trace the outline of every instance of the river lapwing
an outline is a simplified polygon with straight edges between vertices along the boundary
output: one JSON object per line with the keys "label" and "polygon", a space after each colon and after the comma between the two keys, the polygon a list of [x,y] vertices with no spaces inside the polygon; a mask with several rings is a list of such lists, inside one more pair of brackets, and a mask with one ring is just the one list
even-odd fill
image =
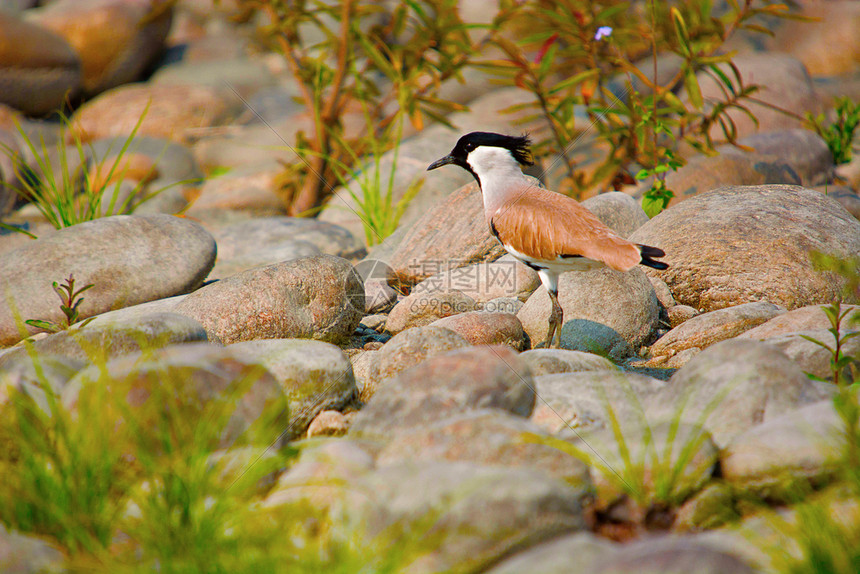
{"label": "river lapwing", "polygon": [[575,200],[562,194],[538,187],[522,173],[521,166],[533,165],[527,136],[516,137],[486,132],[473,132],[461,137],[451,152],[428,167],[428,171],[449,164],[458,165],[471,173],[477,181],[482,193],[486,219],[491,233],[511,255],[537,272],[553,303],[545,346],[560,346],[563,312],[558,301],[558,277],[566,271],[585,271],[607,267],[620,271],[628,271],[639,264],[661,270],[669,268],[666,263],[654,259],[666,255],[661,249],[633,243],[621,237]]}

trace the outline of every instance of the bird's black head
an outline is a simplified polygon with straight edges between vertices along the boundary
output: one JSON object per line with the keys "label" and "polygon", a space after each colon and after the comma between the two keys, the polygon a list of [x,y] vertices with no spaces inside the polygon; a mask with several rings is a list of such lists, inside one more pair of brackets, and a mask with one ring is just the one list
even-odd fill
{"label": "bird's black head", "polygon": [[434,162],[428,167],[428,171],[449,164],[455,164],[475,174],[467,160],[470,153],[479,147],[486,146],[507,149],[515,160],[522,165],[528,166],[533,164],[529,147],[531,142],[527,135],[517,137],[488,132],[472,132],[461,137],[450,154]]}

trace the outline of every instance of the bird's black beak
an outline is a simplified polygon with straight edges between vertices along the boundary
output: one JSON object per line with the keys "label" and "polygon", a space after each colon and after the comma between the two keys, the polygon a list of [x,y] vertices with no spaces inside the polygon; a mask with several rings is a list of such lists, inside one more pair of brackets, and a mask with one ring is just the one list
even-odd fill
{"label": "bird's black beak", "polygon": [[428,171],[450,164],[455,163],[455,159],[452,155],[448,155],[432,163],[427,169]]}

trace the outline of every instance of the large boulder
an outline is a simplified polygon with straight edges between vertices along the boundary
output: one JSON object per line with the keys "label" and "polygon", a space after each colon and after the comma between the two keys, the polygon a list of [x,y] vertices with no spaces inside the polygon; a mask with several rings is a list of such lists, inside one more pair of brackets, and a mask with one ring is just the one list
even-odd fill
{"label": "large boulder", "polygon": [[747,340],[730,339],[711,346],[697,355],[673,375],[668,384],[645,401],[645,411],[651,421],[681,421],[689,424],[702,426],[711,434],[718,447],[723,448],[737,436],[757,425],[824,397],[818,386],[804,374],[799,367],[778,350],[768,344]]}
{"label": "large boulder", "polygon": [[[206,343],[189,343],[156,350],[150,353],[128,355],[90,366],[77,373],[64,387],[61,396],[62,405],[73,413],[92,412],[94,401],[99,401],[100,414],[128,432],[133,432],[156,453],[164,448],[165,426],[169,424],[173,440],[189,440],[203,432],[217,438],[217,448],[227,448],[239,441],[259,446],[281,446],[286,443],[287,436],[278,432],[285,427],[288,407],[285,393],[272,374],[252,358],[245,357],[232,349]],[[277,437],[276,444],[272,444],[273,437]]]}
{"label": "large boulder", "polygon": [[659,277],[667,283],[676,301],[703,311],[710,311],[753,301],[767,301],[791,309],[818,303],[829,303],[840,296],[849,278],[818,271],[811,260],[812,254],[818,252],[842,259],[860,256],[860,223],[835,201],[818,192],[796,186],[769,185],[723,187],[694,197],[669,208],[634,233],[630,239],[634,242],[658,246],[665,250],[669,269],[659,272]]}
{"label": "large boulder", "polygon": [[409,285],[415,284],[447,268],[454,268],[497,259],[506,253],[500,244],[491,234],[485,218],[481,192],[477,183],[471,182],[452,193],[431,207],[409,228],[403,228],[402,235],[394,237],[370,253],[373,258],[386,262],[394,271],[400,280]]}
{"label": "large boulder", "polygon": [[81,84],[81,62],[74,50],[64,39],[45,29],[0,12],[0,37],[4,38],[0,46],[0,102],[31,115],[42,115],[61,108],[66,98],[77,94]]}
{"label": "large boulder", "polygon": [[72,126],[77,136],[84,142],[115,136],[128,136],[140,121],[137,135],[164,138],[179,142],[185,142],[188,130],[218,125],[229,118],[231,110],[227,97],[218,89],[196,86],[160,86],[145,84],[127,84],[109,90],[79,108],[72,118]]}
{"label": "large boulder", "polygon": [[[328,255],[318,255],[270,265],[245,271],[201,288],[184,299],[174,307],[175,312],[194,318],[204,326],[210,339],[227,344],[258,339],[287,338],[310,338],[330,342],[342,342],[354,332],[362,317],[364,289],[360,278],[346,259]],[[361,300],[361,310],[353,303]]]}
{"label": "large boulder", "polygon": [[[70,274],[74,274],[76,289],[92,283],[93,287],[86,291],[78,309],[81,319],[115,309],[184,293],[199,287],[214,264],[216,245],[211,235],[194,222],[166,215],[114,216],[72,226],[0,255],[0,345],[11,345],[22,338],[18,323],[28,319],[39,319],[59,322],[65,318],[60,309],[58,296],[52,289],[52,282],[62,283]],[[28,327],[30,334],[36,330]]]}
{"label": "large boulder", "polygon": [[429,461],[387,466],[362,476],[350,486],[342,503],[344,515],[348,517],[348,524],[360,527],[370,541],[385,533],[405,531],[410,534],[402,542],[403,555],[412,563],[402,564],[403,570],[417,574],[441,572],[479,572],[514,551],[568,533],[585,529],[584,505],[589,489],[579,485],[573,486],[536,469],[477,465],[469,463]]}
{"label": "large boulder", "polygon": [[357,416],[350,430],[356,436],[381,439],[390,438],[407,429],[413,429],[455,414],[483,408],[501,409],[523,417],[529,416],[535,404],[535,392],[529,369],[509,347],[487,346],[456,350],[433,357],[384,381],[368,404]]}
{"label": "large boulder", "polygon": [[56,0],[41,8],[26,13],[28,20],[52,31],[64,38],[74,47],[82,62],[83,86],[86,93],[93,94],[124,83],[138,80],[160,54],[172,22],[173,9],[172,3],[159,0]]}
{"label": "large boulder", "polygon": [[289,400],[289,425],[282,431],[288,439],[298,438],[305,433],[312,420],[322,411],[329,409],[341,409],[354,398],[357,392],[354,375],[349,359],[338,347],[321,341],[286,339],[271,339],[240,342],[229,346],[231,352],[262,365],[271,373],[278,382]]}

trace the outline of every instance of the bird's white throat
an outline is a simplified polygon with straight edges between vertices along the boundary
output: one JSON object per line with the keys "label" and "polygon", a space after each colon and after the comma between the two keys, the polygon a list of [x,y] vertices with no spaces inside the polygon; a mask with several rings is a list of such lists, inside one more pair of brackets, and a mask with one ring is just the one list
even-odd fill
{"label": "bird's white throat", "polygon": [[507,149],[499,147],[480,146],[468,154],[467,161],[480,181],[485,209],[486,213],[492,213],[500,207],[507,201],[515,198],[523,189],[523,184],[527,182],[526,176],[522,172],[520,165]]}

